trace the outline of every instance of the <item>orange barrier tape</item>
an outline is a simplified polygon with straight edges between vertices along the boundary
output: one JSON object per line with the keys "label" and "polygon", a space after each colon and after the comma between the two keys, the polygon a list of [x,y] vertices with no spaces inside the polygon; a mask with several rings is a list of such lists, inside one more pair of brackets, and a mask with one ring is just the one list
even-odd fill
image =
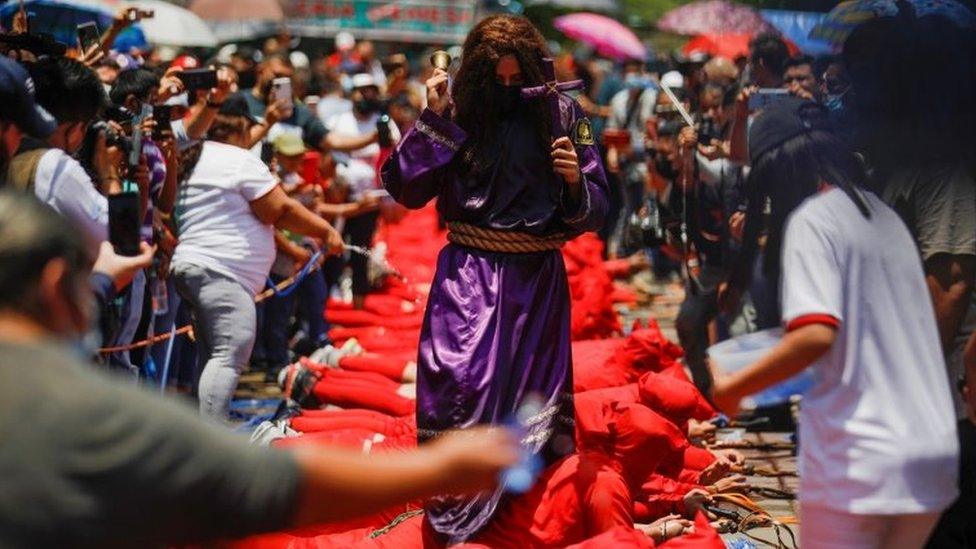
{"label": "orange barrier tape", "polygon": [[[98,349],[98,354],[109,354],[119,352],[124,352],[156,344],[168,340],[171,336],[184,334],[192,332],[192,325],[187,325],[178,329],[174,332],[167,332],[136,342],[130,344],[112,347],[107,347]],[[295,283],[297,274],[284,280],[278,284],[272,289],[270,288],[255,296],[255,303],[260,303],[277,292],[281,291]],[[309,272],[309,273],[317,271],[321,266],[315,264]]]}

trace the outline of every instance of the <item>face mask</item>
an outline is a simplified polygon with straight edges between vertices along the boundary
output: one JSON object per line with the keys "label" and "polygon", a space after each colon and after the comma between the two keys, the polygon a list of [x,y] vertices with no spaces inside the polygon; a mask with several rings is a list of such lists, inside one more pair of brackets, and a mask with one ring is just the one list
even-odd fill
{"label": "face mask", "polygon": [[624,87],[628,89],[637,89],[641,88],[646,87],[647,83],[644,77],[639,74],[635,73],[630,73],[625,76],[624,81]]}
{"label": "face mask", "polygon": [[373,99],[362,99],[357,101],[354,106],[359,113],[365,114],[369,114],[380,110],[380,104],[379,100]]}
{"label": "face mask", "polygon": [[828,94],[825,99],[824,104],[829,111],[834,112],[841,110],[843,107],[843,98],[845,94],[841,93],[842,94]]}
{"label": "face mask", "polygon": [[673,180],[677,177],[677,172],[672,163],[665,154],[656,153],[654,157],[654,163],[656,172],[665,179]]}
{"label": "face mask", "polygon": [[504,115],[509,115],[515,112],[521,102],[521,86],[508,86],[495,82],[495,93],[499,108],[499,114]]}

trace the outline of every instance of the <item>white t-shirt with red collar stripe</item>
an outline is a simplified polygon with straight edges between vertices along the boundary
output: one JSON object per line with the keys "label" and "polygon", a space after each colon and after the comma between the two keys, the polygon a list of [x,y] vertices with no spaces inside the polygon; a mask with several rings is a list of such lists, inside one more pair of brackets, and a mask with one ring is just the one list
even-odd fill
{"label": "white t-shirt with red collar stripe", "polygon": [[903,221],[873,193],[861,192],[872,215],[866,219],[843,190],[833,189],[807,199],[789,218],[784,236],[782,274],[783,322],[789,329],[816,321],[837,326],[837,339],[829,351],[811,366],[817,383],[802,401],[799,433],[800,451],[801,503],[858,514],[895,514],[937,512],[949,506],[957,496],[958,446],[950,388],[932,306],[917,250]]}

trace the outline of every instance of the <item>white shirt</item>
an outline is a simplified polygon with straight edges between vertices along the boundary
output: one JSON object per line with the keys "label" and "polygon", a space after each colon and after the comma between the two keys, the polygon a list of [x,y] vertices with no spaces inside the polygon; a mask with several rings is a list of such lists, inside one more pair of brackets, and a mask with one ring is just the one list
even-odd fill
{"label": "white shirt", "polygon": [[100,243],[108,239],[108,206],[106,197],[99,193],[91,179],[79,163],[62,150],[54,148],[49,150],[41,156],[35,175],[34,190],[36,196],[64,217],[73,222],[83,236],[87,248],[92,258],[97,257]]}
{"label": "white shirt", "polygon": [[814,505],[856,514],[895,514],[940,512],[957,498],[958,446],[950,389],[933,310],[919,258],[911,236],[899,217],[874,194],[862,192],[872,217],[866,219],[843,191],[834,189],[807,199],[789,218],[784,238],[782,276],[783,319],[787,326],[809,315],[827,315],[839,321],[837,340],[826,354],[811,366],[816,384],[803,400],[799,425],[801,497],[802,505]]}
{"label": "white shirt", "polygon": [[317,117],[328,127],[333,116],[352,111],[352,102],[340,95],[328,95],[321,97],[316,107]]}
{"label": "white shirt", "polygon": [[[336,168],[339,173],[349,184],[351,192],[351,199],[358,200],[366,190],[379,188],[376,175],[376,165],[380,152],[380,147],[378,143],[373,143],[365,147],[349,152],[350,160],[347,165]],[[349,111],[332,117],[327,125],[328,129],[342,135],[357,136],[369,134],[375,131],[380,114],[374,113],[364,119],[357,118],[353,111]],[[400,133],[395,123],[389,121],[391,139],[394,144],[400,140]]]}
{"label": "white shirt", "polygon": [[171,263],[175,265],[183,262],[208,268],[231,277],[256,294],[264,285],[275,255],[273,227],[262,223],[251,210],[250,202],[261,198],[277,186],[277,182],[267,167],[245,149],[211,141],[205,141],[199,160],[191,175],[178,194],[175,214],[180,239]]}
{"label": "white shirt", "polygon": [[630,99],[633,90],[625,88],[613,96],[610,102],[611,115],[608,120],[607,127],[611,129],[624,129],[631,131],[631,148],[636,152],[643,152],[645,148],[644,143],[647,122],[654,116],[654,107],[657,101],[657,91],[651,88],[641,89],[638,102],[626,128],[623,126],[628,122],[627,116],[631,106]]}

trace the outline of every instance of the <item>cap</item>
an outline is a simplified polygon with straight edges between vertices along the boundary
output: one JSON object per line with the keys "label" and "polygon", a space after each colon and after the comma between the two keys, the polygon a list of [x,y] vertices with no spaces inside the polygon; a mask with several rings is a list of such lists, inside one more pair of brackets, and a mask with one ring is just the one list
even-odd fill
{"label": "cap", "polygon": [[786,97],[771,104],[762,110],[753,122],[749,131],[750,160],[754,164],[759,157],[788,140],[805,133],[818,130],[829,131],[830,127],[827,109],[819,104],[811,101],[794,97]]}
{"label": "cap", "polygon": [[295,133],[284,133],[279,135],[273,140],[272,144],[275,152],[287,156],[293,156],[302,155],[308,150],[301,136]]}
{"label": "cap", "polygon": [[672,89],[680,88],[684,88],[684,78],[680,72],[672,70],[673,71],[666,72],[661,78],[660,83]]}
{"label": "cap", "polygon": [[35,101],[35,95],[34,83],[26,70],[19,64],[5,57],[0,57],[0,120],[16,124],[23,132],[38,138],[46,138],[55,130],[57,123],[56,119]]}
{"label": "cap", "polygon": [[258,118],[254,116],[244,95],[243,92],[238,92],[227,97],[224,101],[219,110],[219,114],[230,116],[239,116],[247,118],[250,122],[255,123],[259,122]]}
{"label": "cap", "polygon": [[344,31],[338,33],[335,38],[335,45],[338,50],[342,51],[346,51],[352,49],[355,45],[355,39],[353,35],[348,32]]}
{"label": "cap", "polygon": [[378,87],[376,82],[374,78],[371,74],[365,73],[360,73],[353,75],[351,81],[353,89],[368,87]]}
{"label": "cap", "polygon": [[173,60],[171,66],[178,67],[183,70],[199,68],[200,64],[199,60],[194,57],[190,55],[180,55]]}
{"label": "cap", "polygon": [[296,50],[289,53],[289,60],[295,69],[301,70],[309,68],[311,62],[308,56],[304,52]]}

